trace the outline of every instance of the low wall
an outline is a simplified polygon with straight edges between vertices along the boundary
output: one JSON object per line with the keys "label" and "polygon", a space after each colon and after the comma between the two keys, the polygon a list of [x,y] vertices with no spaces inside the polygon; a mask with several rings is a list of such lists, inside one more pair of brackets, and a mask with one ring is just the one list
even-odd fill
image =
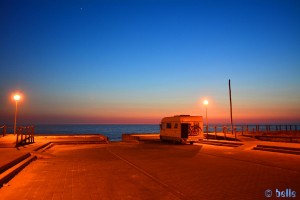
{"label": "low wall", "polygon": [[160,140],[160,134],[158,133],[137,133],[139,134],[135,133],[129,134],[128,133],[124,133],[123,135],[122,133],[122,141],[147,141],[152,140],[150,141]]}
{"label": "low wall", "polygon": [[260,140],[265,141],[281,142],[287,142],[296,143],[300,143],[300,137],[296,137],[280,136],[256,136],[254,137]]}

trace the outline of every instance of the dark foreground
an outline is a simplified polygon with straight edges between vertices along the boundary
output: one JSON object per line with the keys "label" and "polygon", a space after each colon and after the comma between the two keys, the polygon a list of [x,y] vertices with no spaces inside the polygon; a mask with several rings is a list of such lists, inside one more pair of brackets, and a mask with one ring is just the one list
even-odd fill
{"label": "dark foreground", "polygon": [[246,146],[236,147],[224,147],[208,145],[178,145],[156,142],[134,143],[121,143],[102,144],[56,145],[45,151],[37,154],[38,159],[32,162],[6,185],[0,189],[0,199],[7,199],[250,199],[266,199],[265,190],[272,190],[272,199],[282,199],[276,197],[276,191],[290,189],[296,192],[296,198],[287,199],[296,199],[300,197],[300,156],[287,154],[249,150]]}

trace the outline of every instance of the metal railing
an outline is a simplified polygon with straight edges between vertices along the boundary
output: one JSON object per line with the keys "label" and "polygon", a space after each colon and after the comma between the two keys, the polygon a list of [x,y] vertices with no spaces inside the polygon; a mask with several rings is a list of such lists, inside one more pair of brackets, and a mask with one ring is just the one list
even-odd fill
{"label": "metal railing", "polygon": [[0,127],[1,130],[2,128],[2,132],[3,138],[7,133],[7,127],[8,126],[4,125]]}
{"label": "metal railing", "polygon": [[16,146],[22,145],[28,143],[26,142],[30,143],[33,143],[34,141],[34,126],[22,126],[17,128],[16,139]]}
{"label": "metal railing", "polygon": [[34,126],[18,126],[16,129],[16,133],[14,133],[14,127],[12,126],[2,125],[4,126],[0,126],[0,129],[2,129],[2,135],[3,137],[7,135],[8,134],[14,134],[16,137],[16,146],[23,145],[27,143],[33,143],[34,141]]}
{"label": "metal railing", "polygon": [[254,137],[258,135],[269,135],[286,134],[292,136],[295,134],[300,134],[300,125],[237,125],[233,126],[233,130],[230,125],[208,125],[208,127],[205,126],[204,131],[204,135],[207,133],[213,133],[215,134],[215,138],[217,138],[217,133],[223,133],[224,135],[225,140],[226,138],[226,134],[228,134],[232,135],[232,132],[235,136],[235,134],[242,135],[249,135]]}

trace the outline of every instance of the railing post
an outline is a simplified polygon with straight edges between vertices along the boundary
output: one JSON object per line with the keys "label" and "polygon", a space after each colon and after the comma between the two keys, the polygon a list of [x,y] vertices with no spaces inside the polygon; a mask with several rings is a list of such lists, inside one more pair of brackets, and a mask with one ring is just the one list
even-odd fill
{"label": "railing post", "polygon": [[235,135],[235,139],[237,139],[236,136],[237,128],[238,127],[234,126],[234,131],[233,131]]}
{"label": "railing post", "polygon": [[5,134],[4,129],[5,129],[5,125],[4,125],[1,127],[0,128],[2,128],[2,133],[4,138]]}
{"label": "railing post", "polygon": [[25,139],[26,137],[25,142],[26,144],[27,142],[30,143],[30,128],[28,125],[26,128],[26,136]]}
{"label": "railing post", "polygon": [[16,146],[18,146],[18,142],[19,130],[17,128],[16,139]]}
{"label": "railing post", "polygon": [[226,136],[227,128],[226,126],[223,126],[224,139],[226,140]]}
{"label": "railing post", "polygon": [[22,146],[23,142],[23,129],[22,127],[20,133],[21,131],[21,141],[20,142]]}
{"label": "railing post", "polygon": [[32,141],[34,144],[34,126],[30,127],[32,128]]}
{"label": "railing post", "polygon": [[242,124],[242,129],[241,132],[243,136],[244,127]]}
{"label": "railing post", "polygon": [[215,125],[214,128],[215,135],[215,139],[217,139],[217,125]]}
{"label": "railing post", "polygon": [[30,133],[29,137],[30,139],[30,143],[32,143],[32,126],[29,127],[30,132],[28,133]]}

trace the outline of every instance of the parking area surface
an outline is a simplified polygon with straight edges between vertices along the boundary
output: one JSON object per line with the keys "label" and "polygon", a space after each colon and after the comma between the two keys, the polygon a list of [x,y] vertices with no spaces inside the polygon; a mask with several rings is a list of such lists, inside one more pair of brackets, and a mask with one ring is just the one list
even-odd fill
{"label": "parking area surface", "polygon": [[0,189],[0,197],[4,199],[266,199],[265,190],[272,190],[272,197],[276,199],[276,189],[282,191],[288,189],[296,191],[296,195],[300,194],[300,156],[296,155],[257,151],[240,148],[214,146],[202,144],[192,145],[176,145],[158,142],[134,143],[125,143],[120,142],[108,144],[70,145],[56,145],[44,152],[39,154],[37,160],[33,162],[22,171],[5,186]]}

